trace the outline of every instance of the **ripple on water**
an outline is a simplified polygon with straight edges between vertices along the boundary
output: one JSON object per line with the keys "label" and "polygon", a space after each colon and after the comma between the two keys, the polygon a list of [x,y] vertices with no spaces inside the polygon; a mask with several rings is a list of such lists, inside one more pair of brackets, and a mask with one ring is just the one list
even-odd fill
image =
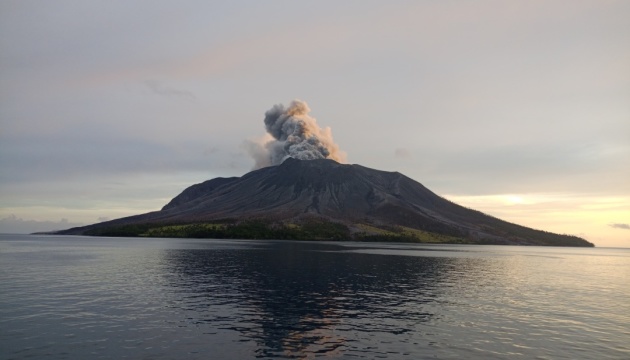
{"label": "ripple on water", "polygon": [[56,238],[51,240],[0,242],[0,343],[2,359],[39,358],[208,358],[309,358],[325,356],[332,358],[539,358],[543,359],[598,358],[630,358],[629,339],[630,308],[626,301],[630,294],[626,280],[630,274],[630,256],[623,251],[607,255],[592,249],[589,254],[572,250],[498,247],[436,247],[402,245],[216,241],[200,241]]}

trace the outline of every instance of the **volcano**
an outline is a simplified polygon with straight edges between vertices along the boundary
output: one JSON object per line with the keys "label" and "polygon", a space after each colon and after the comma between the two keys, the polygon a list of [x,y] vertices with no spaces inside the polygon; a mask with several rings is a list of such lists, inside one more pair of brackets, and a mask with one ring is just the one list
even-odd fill
{"label": "volcano", "polygon": [[411,241],[422,242],[571,246],[594,246],[582,238],[537,230],[504,221],[475,210],[460,206],[437,195],[418,182],[400,173],[381,171],[358,165],[341,164],[329,159],[299,160],[289,158],[281,164],[252,171],[241,177],[216,178],[189,187],[158,211],[61,231],[57,234],[116,236],[158,236],[307,239]]}

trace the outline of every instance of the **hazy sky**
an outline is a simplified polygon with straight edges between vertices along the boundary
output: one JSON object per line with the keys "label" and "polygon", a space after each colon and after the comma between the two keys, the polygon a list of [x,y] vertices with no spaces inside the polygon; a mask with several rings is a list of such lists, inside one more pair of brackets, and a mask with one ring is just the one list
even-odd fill
{"label": "hazy sky", "polygon": [[307,102],[320,127],[331,126],[334,139],[347,154],[348,162],[405,174],[451,200],[513,222],[550,231],[582,236],[600,246],[630,246],[630,1],[268,1],[0,1],[0,232],[27,231],[89,223],[158,209],[187,186],[218,176],[241,176],[254,166],[243,144],[264,134],[263,114],[275,104],[301,99]]}

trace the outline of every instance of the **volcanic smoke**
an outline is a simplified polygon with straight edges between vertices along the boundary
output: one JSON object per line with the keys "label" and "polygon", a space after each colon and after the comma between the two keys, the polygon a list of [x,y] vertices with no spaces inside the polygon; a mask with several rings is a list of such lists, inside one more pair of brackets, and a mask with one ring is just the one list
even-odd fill
{"label": "volcanic smoke", "polygon": [[333,140],[331,127],[320,128],[315,119],[308,115],[310,109],[305,101],[293,100],[287,108],[281,104],[275,105],[265,113],[264,122],[268,136],[260,142],[246,142],[247,151],[255,160],[254,169],[281,164],[285,160],[290,157],[301,160],[323,159],[328,158],[341,162],[345,162],[345,154],[340,150],[338,145]]}

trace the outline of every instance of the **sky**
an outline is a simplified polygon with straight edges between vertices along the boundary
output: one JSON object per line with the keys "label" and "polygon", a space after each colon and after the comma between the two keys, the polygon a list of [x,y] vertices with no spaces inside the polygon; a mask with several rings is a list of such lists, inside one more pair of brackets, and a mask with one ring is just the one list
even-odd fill
{"label": "sky", "polygon": [[68,1],[0,0],[0,232],[26,232],[58,229],[157,210],[189,185],[216,177],[241,176],[255,167],[245,145],[265,136],[264,113],[277,104],[288,104],[296,98],[306,102],[319,126],[328,127],[349,163],[406,174],[443,197],[508,221],[543,230],[580,236],[600,246],[630,247],[630,1],[591,0],[543,1],[358,1],[162,1]]}

